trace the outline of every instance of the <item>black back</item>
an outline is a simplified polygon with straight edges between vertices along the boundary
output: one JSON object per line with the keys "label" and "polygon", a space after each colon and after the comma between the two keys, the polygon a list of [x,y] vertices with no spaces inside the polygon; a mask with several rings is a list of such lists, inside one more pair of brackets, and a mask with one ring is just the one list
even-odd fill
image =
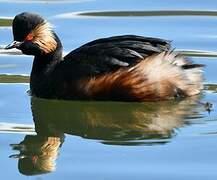
{"label": "black back", "polygon": [[74,66],[74,70],[76,71],[78,76],[92,75],[96,75],[116,70],[121,67],[130,67],[136,64],[146,57],[150,55],[164,51],[168,51],[170,48],[170,42],[166,40],[155,38],[146,37],[131,35],[125,35],[123,36],[117,36],[106,38],[100,39],[90,42],[71,52],[64,57],[64,62],[62,63],[70,67],[70,64]]}

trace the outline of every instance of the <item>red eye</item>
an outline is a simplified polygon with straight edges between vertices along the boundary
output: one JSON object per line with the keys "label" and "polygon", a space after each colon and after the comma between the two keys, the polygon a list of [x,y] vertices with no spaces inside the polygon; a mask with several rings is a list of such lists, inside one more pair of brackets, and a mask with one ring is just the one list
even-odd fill
{"label": "red eye", "polygon": [[32,38],[34,38],[32,33],[29,33],[25,39],[25,40],[30,41],[34,39]]}

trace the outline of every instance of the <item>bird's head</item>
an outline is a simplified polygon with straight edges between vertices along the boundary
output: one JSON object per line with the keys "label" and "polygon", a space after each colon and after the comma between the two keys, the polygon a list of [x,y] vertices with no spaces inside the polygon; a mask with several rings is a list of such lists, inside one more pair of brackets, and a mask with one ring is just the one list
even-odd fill
{"label": "bird's head", "polygon": [[57,43],[56,38],[51,26],[48,22],[38,15],[31,13],[25,12],[15,16],[12,26],[13,32],[14,41],[5,48],[6,49],[16,48],[22,51],[24,54],[31,55],[47,54],[53,52],[57,47]]}

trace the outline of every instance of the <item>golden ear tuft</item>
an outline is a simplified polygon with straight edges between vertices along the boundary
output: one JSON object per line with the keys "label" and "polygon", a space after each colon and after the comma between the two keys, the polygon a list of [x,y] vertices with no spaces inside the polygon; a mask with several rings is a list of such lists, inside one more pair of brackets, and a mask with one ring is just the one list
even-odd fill
{"label": "golden ear tuft", "polygon": [[32,42],[33,42],[39,45],[39,46],[45,53],[49,53],[55,50],[57,46],[57,43],[55,39],[54,35],[52,31],[52,27],[49,23],[45,21],[37,26],[31,33],[33,35],[33,39]]}

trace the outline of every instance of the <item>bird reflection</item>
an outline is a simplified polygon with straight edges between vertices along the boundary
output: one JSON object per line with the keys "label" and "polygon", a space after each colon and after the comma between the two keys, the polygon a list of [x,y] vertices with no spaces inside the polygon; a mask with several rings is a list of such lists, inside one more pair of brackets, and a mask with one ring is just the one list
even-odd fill
{"label": "bird reflection", "polygon": [[74,135],[89,139],[99,140],[101,143],[113,145],[149,145],[164,144],[170,141],[176,133],[176,129],[189,123],[188,119],[198,118],[200,116],[198,106],[198,98],[200,97],[189,98],[177,101],[169,101],[146,103],[101,102],[89,102],[48,100],[32,97],[31,101],[32,113],[37,135],[27,135],[21,143],[11,145],[13,149],[19,151],[19,155],[11,155],[10,157],[18,158],[18,168],[21,173],[27,175],[33,175],[51,172],[55,170],[55,161],[58,155],[58,152],[65,139],[65,134]]}
{"label": "bird reflection", "polygon": [[11,144],[12,148],[21,152],[17,155],[12,155],[9,157],[14,158],[18,158],[18,168],[20,172],[21,173],[27,175],[34,175],[48,173],[54,171],[56,166],[55,162],[58,155],[58,150],[62,143],[64,138],[62,137],[50,137],[35,135],[37,136],[35,136],[29,135],[25,136],[24,140],[18,144]]}

